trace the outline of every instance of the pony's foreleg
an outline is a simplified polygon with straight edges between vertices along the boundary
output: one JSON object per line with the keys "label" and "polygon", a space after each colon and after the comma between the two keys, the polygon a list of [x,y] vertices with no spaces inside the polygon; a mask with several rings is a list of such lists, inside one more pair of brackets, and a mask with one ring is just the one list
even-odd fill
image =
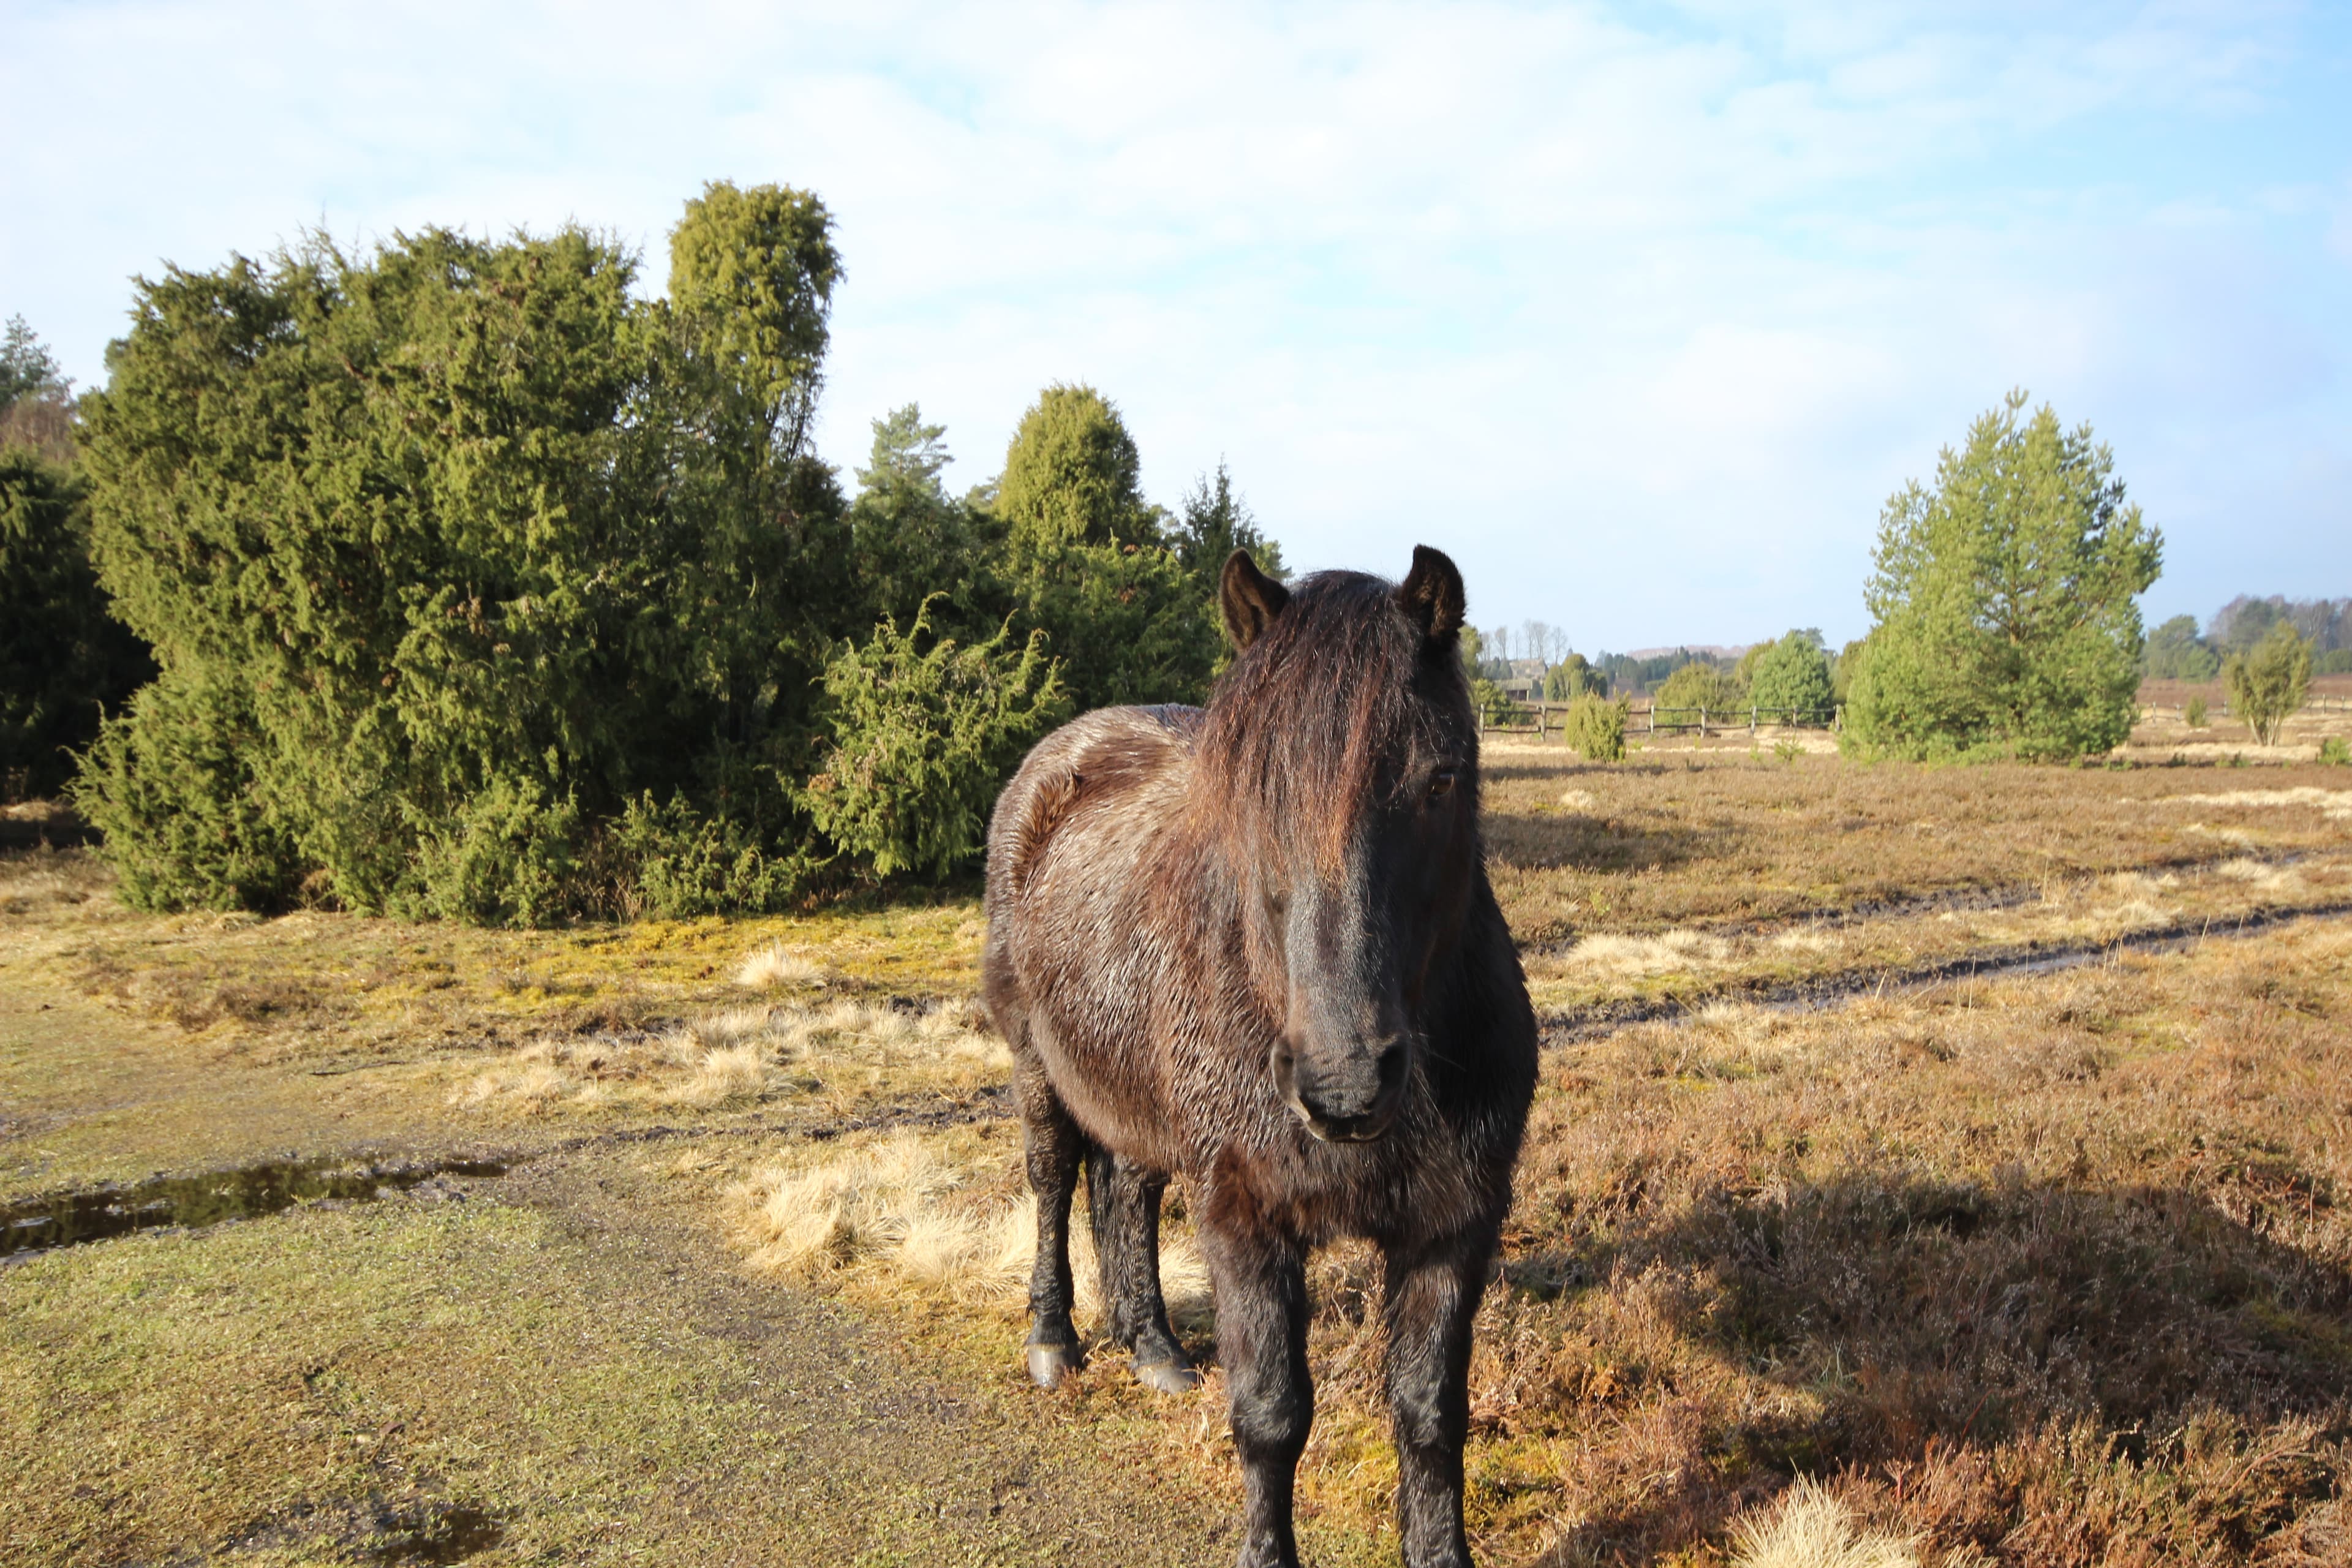
{"label": "pony's foreleg", "polygon": [[1034,1381],[1051,1388],[1084,1361],[1072,1317],[1073,1283],[1068,1256],[1068,1216],[1085,1140],[1032,1056],[1016,1050],[1014,1081],[1023,1118],[1026,1172],[1036,1202],[1037,1238],[1029,1297],[1031,1327],[1026,1344],[1026,1366]]}
{"label": "pony's foreleg", "polygon": [[1386,1378],[1399,1463],[1397,1510],[1402,1560],[1408,1568],[1469,1568],[1471,1559],[1465,1532],[1463,1510],[1464,1449],[1467,1428],[1467,1376],[1474,1321],[1495,1239],[1483,1232],[1448,1238],[1417,1251],[1391,1250],[1385,1257]]}
{"label": "pony's foreleg", "polygon": [[1165,1393],[1181,1393],[1199,1385],[1200,1376],[1176,1339],[1167,1317],[1160,1274],[1159,1227],[1160,1206],[1168,1178],[1098,1146],[1089,1146],[1087,1162],[1089,1209],[1102,1297],[1109,1314],[1109,1337],[1132,1351],[1135,1374],[1145,1385]]}
{"label": "pony's foreleg", "polygon": [[1293,1528],[1295,1470],[1311,1427],[1314,1400],[1306,1352],[1307,1313],[1302,1247],[1277,1235],[1221,1234],[1213,1227],[1203,1227],[1217,1312],[1217,1354],[1228,1376],[1229,1420],[1244,1480],[1244,1529],[1239,1568],[1296,1568],[1297,1561]]}

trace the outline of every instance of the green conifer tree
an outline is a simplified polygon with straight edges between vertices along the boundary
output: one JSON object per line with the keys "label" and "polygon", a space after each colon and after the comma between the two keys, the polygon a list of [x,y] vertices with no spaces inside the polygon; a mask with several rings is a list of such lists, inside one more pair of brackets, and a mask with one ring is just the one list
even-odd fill
{"label": "green conifer tree", "polygon": [[1043,628],[1079,710],[1122,703],[1200,700],[1222,650],[1210,594],[1170,545],[1160,513],[1140,496],[1138,450],[1116,408],[1091,387],[1056,384],[1042,393],[1012,438],[993,506],[1004,530],[1004,570],[1010,593],[1029,625]]}
{"label": "green conifer tree", "polygon": [[1910,482],[1886,503],[1865,598],[1875,622],[1852,670],[1846,744],[1865,754],[1919,756],[2003,753],[2031,758],[2059,758],[2105,752],[2127,735],[2136,712],[2142,633],[2136,600],[2159,572],[2162,538],[2126,500],[2108,448],[2095,442],[2087,425],[2065,431],[2047,405],[2025,416],[2026,394],[2018,391],[1974,424],[1962,448],[1942,453],[1933,490]]}

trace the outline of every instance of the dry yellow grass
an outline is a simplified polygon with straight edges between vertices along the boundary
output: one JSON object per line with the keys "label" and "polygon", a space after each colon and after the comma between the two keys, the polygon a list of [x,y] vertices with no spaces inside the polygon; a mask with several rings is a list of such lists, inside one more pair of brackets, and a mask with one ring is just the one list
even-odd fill
{"label": "dry yellow grass", "polygon": [[[1809,757],[1788,763],[1718,751],[1667,758],[1643,752],[1622,764],[1591,765],[1529,749],[1496,752],[1485,770],[1483,827],[1497,895],[1522,946],[1542,951],[1600,931],[1648,936],[1670,930],[1784,922],[1922,900],[2059,885],[2123,871],[2186,871],[2236,856],[2345,851],[2342,771],[2305,765],[2232,773],[2206,768],[1915,767]],[[2265,801],[2252,808],[2221,783],[2243,783]]]}
{"label": "dry yellow grass", "polygon": [[1916,1540],[1873,1534],[1858,1527],[1846,1504],[1811,1480],[1801,1479],[1768,1509],[1735,1524],[1731,1531],[1733,1568],[1922,1568]]}
{"label": "dry yellow grass", "polygon": [[[1549,1052],[1497,1281],[1483,1305],[1473,1373],[1469,1506],[1483,1560],[1581,1563],[2007,1564],[2082,1568],[2342,1561],[2352,1448],[2352,923],[2313,922],[2174,953],[1796,1012],[1725,1002]],[[744,1252],[848,1291],[947,1355],[980,1355],[979,1375],[1011,1381],[1028,1226],[1015,1148],[972,1129],[842,1152],[824,1145],[735,1187],[724,1203]],[[1328,1524],[1378,1536],[1390,1503],[1374,1256],[1346,1245],[1318,1255],[1312,1273],[1318,1420],[1300,1479],[1302,1504]],[[1215,1394],[1164,1405],[1119,1396],[1114,1374],[1069,1394],[1052,1418],[1111,1422],[1205,1489],[1230,1479]]]}
{"label": "dry yellow grass", "polygon": [[2352,821],[2352,789],[2328,789],[2305,785],[2286,789],[2252,789],[2187,795],[2171,797],[2173,804],[2190,804],[2247,809],[2313,807],[2333,821]]}
{"label": "dry yellow grass", "polygon": [[[805,1282],[853,1275],[1006,1315],[1022,1311],[1034,1256],[1035,1205],[1001,1149],[972,1150],[953,1136],[901,1131],[804,1163],[771,1165],[728,1187],[722,1195],[732,1230],[753,1268]],[[1206,1321],[1209,1290],[1205,1266],[1188,1233],[1178,1227],[1163,1239],[1163,1289],[1179,1324]],[[1081,1206],[1072,1238],[1072,1261],[1081,1317],[1099,1317],[1095,1260]]]}
{"label": "dry yellow grass", "polygon": [[742,920],[704,919],[529,932],[405,922],[310,910],[270,919],[245,913],[140,914],[115,900],[111,875],[85,851],[0,857],[0,919],[17,954],[119,1008],[173,1023],[207,1055],[255,1065],[352,1068],[383,1061],[500,1054],[559,1037],[635,1036],[740,1002],[746,985],[803,1002],[815,985],[846,1000],[923,1005],[975,991],[982,924],[976,899],[962,897],[848,905],[807,915]]}
{"label": "dry yellow grass", "polygon": [[1580,939],[1555,961],[1555,970],[1564,976],[1622,979],[1677,971],[1700,972],[1723,966],[1732,956],[1732,943],[1722,938],[1688,931],[1670,931],[1652,937],[1606,932]]}
{"label": "dry yellow grass", "polygon": [[791,986],[814,986],[823,984],[826,977],[824,968],[799,952],[780,943],[771,943],[748,953],[735,970],[736,984],[751,989],[762,990]]}
{"label": "dry yellow grass", "polygon": [[922,1010],[843,1000],[731,1008],[659,1033],[538,1039],[489,1067],[473,1072],[449,1095],[453,1106],[529,1116],[563,1110],[598,1110],[618,1105],[712,1107],[788,1098],[835,1111],[877,1093],[901,1098],[918,1092],[960,1092],[1003,1081],[1011,1058],[969,1003],[942,1003]]}
{"label": "dry yellow grass", "polygon": [[2133,870],[2059,879],[1981,904],[1899,909],[1871,918],[1759,924],[1719,933],[1685,928],[1643,933],[1601,931],[1523,953],[1523,962],[1538,1010],[1551,1016],[1613,1005],[1632,996],[1685,1005],[1810,983],[1827,975],[1906,973],[1971,959],[2104,946],[2156,932],[2227,929],[2241,921],[2302,908],[2339,906],[2352,900],[2352,854],[2315,850],[2289,864],[2237,854],[2194,868],[2158,872]]}

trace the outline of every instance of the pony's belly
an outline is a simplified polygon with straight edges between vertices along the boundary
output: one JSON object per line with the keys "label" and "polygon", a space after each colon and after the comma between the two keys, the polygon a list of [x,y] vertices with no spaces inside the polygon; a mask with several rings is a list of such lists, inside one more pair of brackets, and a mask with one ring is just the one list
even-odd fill
{"label": "pony's belly", "polygon": [[1185,1144],[1182,1109],[1168,1091],[1164,1059],[1150,1039],[1148,1013],[1126,996],[1082,984],[1053,986],[1033,1008],[1030,1037],[1057,1097],[1092,1139],[1142,1165],[1171,1174],[1183,1167]]}

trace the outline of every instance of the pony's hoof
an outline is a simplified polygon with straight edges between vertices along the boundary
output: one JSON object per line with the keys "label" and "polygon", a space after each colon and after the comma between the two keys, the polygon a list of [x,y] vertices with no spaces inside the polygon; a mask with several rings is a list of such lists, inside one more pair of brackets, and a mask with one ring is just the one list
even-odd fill
{"label": "pony's hoof", "polygon": [[1190,1393],[1200,1386],[1202,1380],[1202,1373],[1187,1361],[1178,1359],[1136,1363],[1133,1371],[1139,1382],[1156,1392],[1171,1395]]}
{"label": "pony's hoof", "polygon": [[1055,1387],[1066,1374],[1078,1369],[1084,1363],[1081,1352],[1076,1345],[1032,1344],[1026,1348],[1026,1363],[1029,1374],[1039,1386],[1049,1389]]}

